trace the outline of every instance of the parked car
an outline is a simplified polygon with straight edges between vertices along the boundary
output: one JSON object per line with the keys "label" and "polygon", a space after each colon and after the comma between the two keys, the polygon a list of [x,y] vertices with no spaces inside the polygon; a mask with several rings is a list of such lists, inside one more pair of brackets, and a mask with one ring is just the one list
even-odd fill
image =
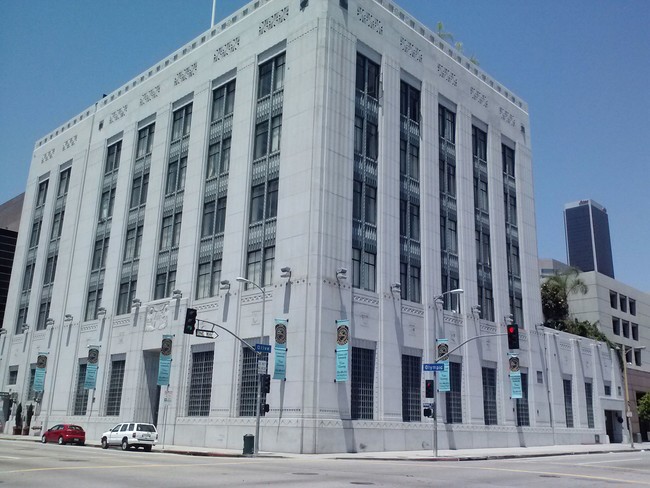
{"label": "parked car", "polygon": [[63,445],[67,443],[75,443],[79,445],[84,445],[86,436],[84,429],[78,425],[70,424],[57,424],[42,434],[41,441],[42,443],[53,442],[58,442],[59,445]]}
{"label": "parked car", "polygon": [[133,447],[143,447],[145,451],[149,452],[156,443],[158,436],[156,428],[153,424],[134,422],[119,423],[109,431],[103,433],[101,439],[102,448],[106,449],[112,445],[119,445],[122,450],[127,450]]}

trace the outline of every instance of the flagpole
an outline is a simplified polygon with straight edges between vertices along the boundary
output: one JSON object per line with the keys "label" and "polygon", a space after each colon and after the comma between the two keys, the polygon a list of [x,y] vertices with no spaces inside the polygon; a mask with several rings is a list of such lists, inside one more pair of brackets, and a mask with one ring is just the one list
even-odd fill
{"label": "flagpole", "polygon": [[211,28],[214,27],[215,23],[216,5],[216,0],[213,0],[212,11],[211,24]]}

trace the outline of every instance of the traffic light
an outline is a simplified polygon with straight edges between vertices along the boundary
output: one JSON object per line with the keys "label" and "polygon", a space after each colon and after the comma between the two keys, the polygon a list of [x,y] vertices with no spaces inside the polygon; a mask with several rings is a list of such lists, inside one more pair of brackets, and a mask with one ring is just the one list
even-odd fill
{"label": "traffic light", "polygon": [[260,414],[261,416],[265,416],[265,414],[269,412],[270,407],[268,403],[267,405],[266,403],[264,404],[260,404]]}
{"label": "traffic light", "polygon": [[428,407],[426,408],[424,408],[423,414],[425,417],[429,417],[429,418],[433,416],[432,409]]}
{"label": "traffic light", "polygon": [[268,374],[262,374],[261,377],[261,388],[262,394],[266,394],[270,393],[271,376]]}
{"label": "traffic light", "polygon": [[197,310],[192,308],[186,308],[186,314],[184,328],[184,333],[193,335],[195,332]]}
{"label": "traffic light", "polygon": [[518,325],[514,324],[507,325],[508,348],[511,350],[519,349],[519,336]]}
{"label": "traffic light", "polygon": [[432,380],[425,380],[425,397],[428,398],[433,398],[434,396],[434,381]]}

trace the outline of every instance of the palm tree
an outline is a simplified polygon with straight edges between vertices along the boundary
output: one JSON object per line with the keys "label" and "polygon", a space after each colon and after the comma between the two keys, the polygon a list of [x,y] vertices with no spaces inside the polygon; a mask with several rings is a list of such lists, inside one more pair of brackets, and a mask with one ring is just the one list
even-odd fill
{"label": "palm tree", "polygon": [[449,32],[446,31],[444,25],[440,20],[436,25],[436,34],[442,39],[451,43],[453,42],[453,34]]}
{"label": "palm tree", "polygon": [[572,294],[586,294],[588,290],[588,286],[580,277],[580,272],[577,268],[571,267],[563,271],[555,274],[547,278],[541,287],[542,295],[542,307],[545,320],[547,325],[551,327],[557,328],[560,323],[569,319],[568,297]]}

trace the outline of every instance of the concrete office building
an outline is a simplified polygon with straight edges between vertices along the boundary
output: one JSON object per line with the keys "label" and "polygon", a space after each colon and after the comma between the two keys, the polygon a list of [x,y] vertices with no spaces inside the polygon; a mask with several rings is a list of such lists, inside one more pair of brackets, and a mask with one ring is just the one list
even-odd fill
{"label": "concrete office building", "polygon": [[632,433],[638,438],[649,441],[650,423],[640,421],[636,407],[638,402],[650,389],[650,295],[603,274],[592,271],[580,274],[580,278],[587,284],[588,290],[585,295],[573,294],[569,296],[570,313],[580,320],[588,320],[593,323],[597,323],[599,328],[610,340],[618,345],[620,354],[625,355],[627,371]]}
{"label": "concrete office building", "polygon": [[[250,343],[265,342],[273,347],[266,365],[275,378],[262,402],[271,406],[261,422],[260,449],[303,453],[431,448],[432,423],[421,411],[426,400],[423,364],[433,362],[436,339],[445,339],[452,353],[438,404],[439,448],[605,442],[605,410],[623,410],[615,393],[621,382],[613,354],[601,345],[542,330],[540,302],[529,122],[526,103],[388,0],[258,0],[249,4],[37,142],[30,172],[5,325],[9,332],[2,340],[0,388],[19,403],[37,402],[36,427],[64,420],[82,423],[92,438],[119,421],[133,419],[155,421],[165,443],[241,448],[243,435],[254,433],[258,377],[256,354],[223,331],[216,340],[182,334],[186,308],[198,309],[198,319],[216,323]],[[510,314],[520,329],[521,398],[513,399],[503,326]],[[478,334],[491,336],[460,345]],[[237,277],[256,283],[247,288]]]}
{"label": "concrete office building", "polygon": [[611,246],[608,215],[606,210],[603,206],[592,200],[581,200],[581,201],[565,205],[564,213],[568,263],[584,272],[596,271],[614,279],[614,269]]}
{"label": "concrete office building", "polygon": [[0,205],[0,327],[1,329],[6,306],[12,268],[21,213],[23,203],[24,193]]}

